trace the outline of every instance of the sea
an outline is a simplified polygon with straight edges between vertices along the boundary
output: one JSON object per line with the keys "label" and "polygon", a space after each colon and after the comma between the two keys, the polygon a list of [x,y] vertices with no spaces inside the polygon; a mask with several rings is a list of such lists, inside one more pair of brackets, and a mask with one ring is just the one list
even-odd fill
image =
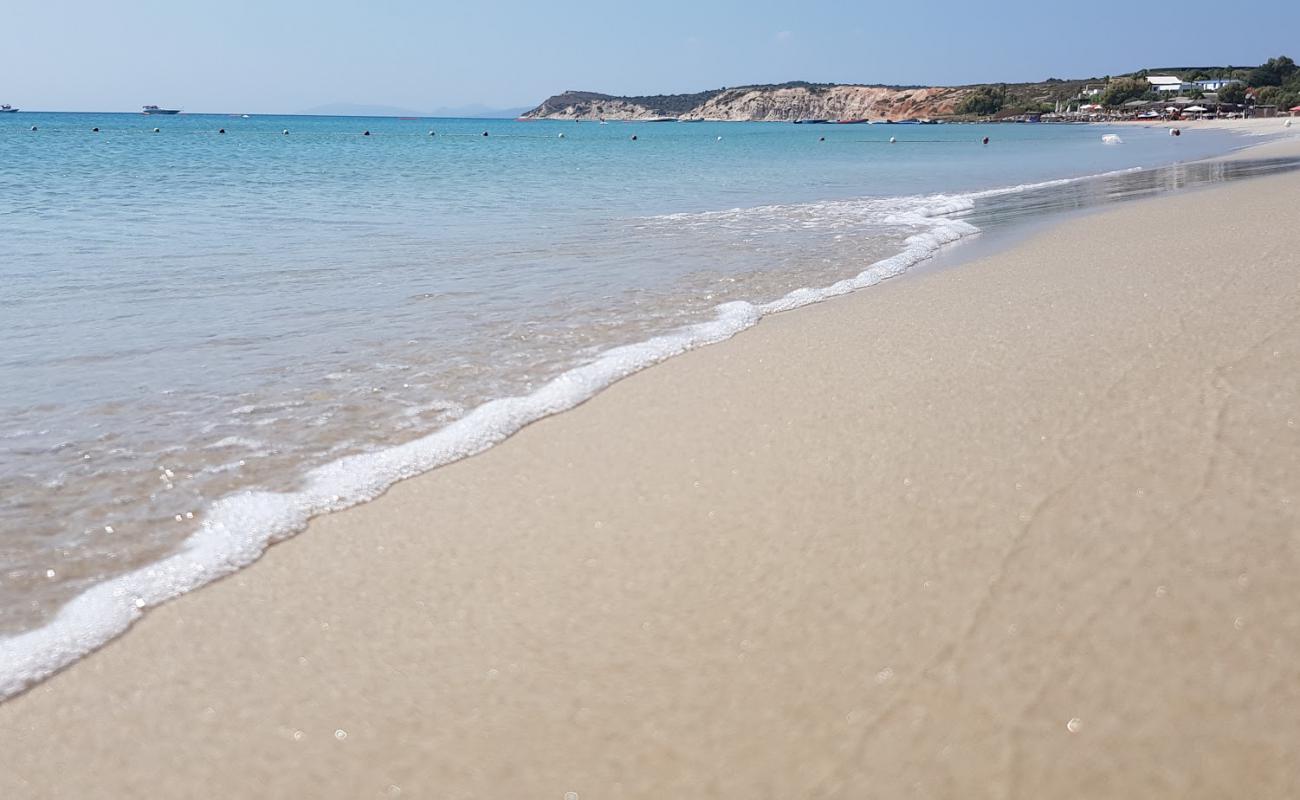
{"label": "sea", "polygon": [[939,250],[980,234],[1102,204],[1298,166],[1295,162],[1204,162],[1249,142],[1224,131],[1189,131],[1175,138],[1164,126],[660,123],[81,113],[0,114],[0,698],[13,695],[119,634],[149,608],[253,562],[268,544],[300,531],[310,517],[373,499],[391,483],[488,448],[533,420],[572,407],[620,378],[683,351],[726,339],[770,315],[897,277]]}

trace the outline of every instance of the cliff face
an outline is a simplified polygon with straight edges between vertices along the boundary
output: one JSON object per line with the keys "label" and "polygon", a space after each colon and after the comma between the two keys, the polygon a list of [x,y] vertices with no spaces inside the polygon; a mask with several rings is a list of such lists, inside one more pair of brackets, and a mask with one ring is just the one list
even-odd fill
{"label": "cliff face", "polygon": [[744,87],[718,90],[690,95],[667,95],[640,97],[618,97],[587,92],[567,92],[550,98],[521,118],[528,119],[586,119],[639,120],[670,117],[689,120],[788,121],[799,119],[897,119],[933,117],[952,114],[971,88],[928,87],[907,89],[849,85],[800,85]]}

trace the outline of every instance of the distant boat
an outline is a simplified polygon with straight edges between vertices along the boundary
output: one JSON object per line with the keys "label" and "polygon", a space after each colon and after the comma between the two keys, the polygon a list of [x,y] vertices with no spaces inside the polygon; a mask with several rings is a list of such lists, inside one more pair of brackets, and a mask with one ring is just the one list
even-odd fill
{"label": "distant boat", "polygon": [[831,120],[825,119],[802,118],[794,120],[794,124],[829,124]]}
{"label": "distant boat", "polygon": [[163,109],[156,105],[144,105],[141,112],[146,115],[174,115],[180,113],[180,109]]}
{"label": "distant boat", "polygon": [[5,105],[0,105],[0,113],[15,113],[20,110],[8,104],[3,104]]}
{"label": "distant boat", "polygon": [[836,120],[836,124],[866,124],[870,121],[866,119],[855,119],[840,119]]}

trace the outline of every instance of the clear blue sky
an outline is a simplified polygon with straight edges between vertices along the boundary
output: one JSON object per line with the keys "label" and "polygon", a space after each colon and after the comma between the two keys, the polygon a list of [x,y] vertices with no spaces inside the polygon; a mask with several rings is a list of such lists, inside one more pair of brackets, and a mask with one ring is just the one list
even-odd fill
{"label": "clear blue sky", "polygon": [[291,112],[338,101],[392,105],[420,110],[477,103],[500,107],[530,105],[567,88],[627,94],[691,91],[727,85],[789,81],[945,84],[1092,76],[1163,64],[1253,64],[1283,52],[1300,59],[1300,1],[1266,0],[1241,7],[1220,2],[1128,3],[976,2],[972,0],[899,0],[895,2],[708,2],[704,0],[622,0],[537,2],[474,0],[93,0],[3,0],[4,43],[0,48],[0,101],[35,110],[136,110],[143,103],[181,106],[190,111]]}

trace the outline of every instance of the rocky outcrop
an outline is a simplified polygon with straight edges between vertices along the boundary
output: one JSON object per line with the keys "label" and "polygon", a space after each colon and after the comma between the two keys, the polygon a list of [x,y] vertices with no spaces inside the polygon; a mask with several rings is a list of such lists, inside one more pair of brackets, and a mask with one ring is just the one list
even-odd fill
{"label": "rocky outcrop", "polygon": [[673,118],[687,120],[774,121],[793,121],[799,119],[899,119],[937,117],[953,114],[961,100],[973,90],[969,87],[934,87],[900,88],[852,85],[785,84],[777,86],[757,86],[722,89],[688,95],[667,95],[636,97],[619,97],[589,92],[570,91],[549,98],[536,108],[523,115],[523,119],[585,119],[634,120]]}

